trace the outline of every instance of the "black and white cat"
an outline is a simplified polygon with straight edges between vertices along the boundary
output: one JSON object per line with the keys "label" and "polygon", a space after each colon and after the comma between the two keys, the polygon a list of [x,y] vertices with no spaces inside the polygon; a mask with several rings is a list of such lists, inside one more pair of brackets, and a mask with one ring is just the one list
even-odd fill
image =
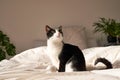
{"label": "black and white cat", "polygon": [[[63,37],[62,26],[59,27],[55,29],[52,28],[47,25],[46,26],[46,32],[48,40],[47,41],[47,52],[52,62],[53,66],[55,66],[59,73],[60,72],[66,72],[81,71],[86,71],[86,64],[84,56],[82,52],[77,46],[69,44],[63,42]],[[100,58],[96,60],[95,64],[99,63],[97,62],[102,62],[103,60],[103,58]],[[105,60],[107,61],[106,58]],[[111,65],[110,63],[109,65]]]}

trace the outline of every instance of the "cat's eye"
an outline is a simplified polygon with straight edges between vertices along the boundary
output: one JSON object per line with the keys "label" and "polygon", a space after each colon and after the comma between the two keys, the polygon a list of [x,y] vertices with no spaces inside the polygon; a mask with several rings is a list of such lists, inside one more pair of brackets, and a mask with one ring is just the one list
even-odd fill
{"label": "cat's eye", "polygon": [[61,29],[57,30],[61,33],[62,33],[62,30]]}

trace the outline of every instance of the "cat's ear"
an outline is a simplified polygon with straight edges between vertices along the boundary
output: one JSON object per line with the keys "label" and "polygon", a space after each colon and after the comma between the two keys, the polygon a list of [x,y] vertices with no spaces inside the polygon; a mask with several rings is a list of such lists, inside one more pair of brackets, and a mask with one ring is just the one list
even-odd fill
{"label": "cat's ear", "polygon": [[57,27],[60,28],[58,29],[62,31],[62,26]]}
{"label": "cat's ear", "polygon": [[45,30],[46,28],[46,32],[49,32],[47,31],[51,30],[50,26],[46,25]]}

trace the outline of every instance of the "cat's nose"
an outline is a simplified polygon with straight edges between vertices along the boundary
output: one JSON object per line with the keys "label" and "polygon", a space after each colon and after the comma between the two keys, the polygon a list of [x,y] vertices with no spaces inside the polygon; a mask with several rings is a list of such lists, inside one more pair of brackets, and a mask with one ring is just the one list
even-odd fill
{"label": "cat's nose", "polygon": [[56,36],[59,37],[60,37],[61,34],[58,32]]}
{"label": "cat's nose", "polygon": [[58,32],[57,37],[60,37],[60,33],[59,34]]}

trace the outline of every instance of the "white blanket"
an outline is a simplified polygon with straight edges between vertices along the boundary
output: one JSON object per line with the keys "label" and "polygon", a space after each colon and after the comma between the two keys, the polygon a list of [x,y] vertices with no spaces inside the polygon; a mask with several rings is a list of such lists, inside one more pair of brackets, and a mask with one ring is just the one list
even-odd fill
{"label": "white blanket", "polygon": [[[64,72],[62,73],[52,72],[51,74],[49,69],[51,65],[51,62],[49,58],[46,53],[46,46],[42,46],[44,47],[40,47],[32,49],[27,50],[15,56],[9,60],[4,60],[0,62],[0,80],[120,80],[120,46],[116,46],[102,47],[97,47],[93,48],[85,49],[83,51],[86,61],[87,69],[91,71],[76,72],[72,72],[68,73]],[[111,62],[112,62],[114,69],[99,70],[95,70],[106,66],[102,65],[104,64],[99,64],[95,66],[94,67],[94,62],[97,57],[104,57],[110,61]]]}

